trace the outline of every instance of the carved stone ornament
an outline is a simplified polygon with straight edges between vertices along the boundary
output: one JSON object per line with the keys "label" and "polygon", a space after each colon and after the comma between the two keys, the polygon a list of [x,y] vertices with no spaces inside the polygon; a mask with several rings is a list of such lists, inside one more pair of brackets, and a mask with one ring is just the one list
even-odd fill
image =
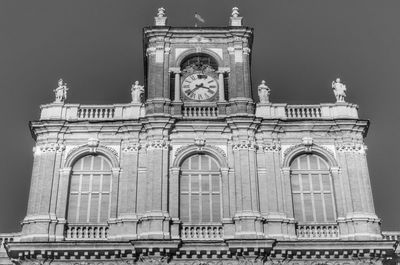
{"label": "carved stone ornament", "polygon": [[162,139],[164,140],[154,140],[150,141],[146,144],[147,150],[152,150],[161,149],[168,150],[169,146],[169,144],[166,140]]}
{"label": "carved stone ornament", "polygon": [[244,140],[237,142],[233,143],[233,149],[234,151],[241,150],[256,150],[258,147],[254,141],[248,140]]}
{"label": "carved stone ornament", "polygon": [[55,94],[55,99],[54,103],[64,103],[64,102],[67,98],[67,91],[70,89],[67,87],[67,83],[64,82],[63,79],[60,78],[58,81],[58,86],[57,88],[53,90]]}
{"label": "carved stone ornament", "polygon": [[205,146],[206,139],[205,141],[205,139],[200,137],[196,137],[194,140],[195,144],[199,149],[199,150],[203,149],[201,148]]}
{"label": "carved stone ornament", "polygon": [[334,94],[336,98],[336,102],[345,102],[344,98],[346,97],[346,93],[345,93],[347,89],[346,90],[346,85],[342,83],[340,78],[338,78],[334,81],[332,81],[332,86],[334,93]]}
{"label": "carved stone ornament", "polygon": [[38,146],[34,147],[34,150],[32,150],[36,153],[37,152],[42,153],[59,152],[63,152],[61,151],[65,150],[65,145],[57,143],[44,143],[46,144],[36,145]]}
{"label": "carved stone ornament", "polygon": [[313,139],[310,137],[303,137],[302,140],[302,144],[305,146],[306,150],[306,151],[310,152],[311,150],[311,148],[313,144]]}
{"label": "carved stone ornament", "polygon": [[314,143],[313,142],[310,146],[309,142],[306,146],[303,142],[302,144],[300,144],[294,145],[286,149],[283,153],[283,158],[284,158],[289,155],[292,151],[300,147],[302,147],[308,152],[312,152],[314,146],[318,147],[322,149],[328,153],[333,157],[334,157],[334,153],[329,149],[324,146],[318,145],[317,145]]}
{"label": "carved stone ornament", "polygon": [[281,150],[281,146],[279,142],[275,142],[275,141],[271,143],[266,143],[259,145],[259,148],[261,148],[265,151],[263,152],[280,152]]}
{"label": "carved stone ornament", "polygon": [[217,75],[217,74],[214,68],[213,69],[210,65],[204,64],[193,64],[189,65],[182,70],[182,74],[184,77],[195,73],[201,73],[205,75],[210,75],[216,77]]}
{"label": "carved stone ornament", "polygon": [[[226,153],[220,148],[216,146],[212,145],[203,145],[201,149],[211,149],[211,150],[216,152],[222,156],[222,157],[226,157]],[[174,155],[175,155],[175,157],[179,156],[180,154],[186,150],[190,149],[193,147],[199,148],[197,149],[200,150],[199,146],[195,144],[191,144],[193,145],[187,145],[179,147],[176,151]]]}
{"label": "carved stone ornament", "polygon": [[238,7],[234,7],[232,8],[232,12],[231,16],[237,18],[235,17],[239,17],[240,13],[239,15],[239,8]]}
{"label": "carved stone ornament", "polygon": [[127,144],[123,146],[122,151],[125,152],[138,152],[141,148],[141,144],[137,143],[130,143],[132,144]]}
{"label": "carved stone ornament", "polygon": [[336,143],[335,148],[340,152],[357,152],[362,153],[366,151],[367,149],[366,145],[362,144],[364,143],[351,142],[349,143]]}
{"label": "carved stone ornament", "polygon": [[144,90],[144,86],[139,85],[139,81],[134,81],[136,82],[132,85],[131,89],[132,103],[142,103],[143,99]]}
{"label": "carved stone ornament", "polygon": [[260,101],[260,103],[270,103],[269,97],[270,95],[270,89],[266,84],[265,80],[262,80],[261,84],[258,87],[258,94]]}

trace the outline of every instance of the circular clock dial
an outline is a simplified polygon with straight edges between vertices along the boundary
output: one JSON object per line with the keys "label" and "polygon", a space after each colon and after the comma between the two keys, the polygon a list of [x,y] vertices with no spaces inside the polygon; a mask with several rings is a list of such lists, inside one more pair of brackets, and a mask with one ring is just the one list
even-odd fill
{"label": "circular clock dial", "polygon": [[182,85],[182,90],[185,96],[193,100],[202,101],[207,100],[215,96],[217,92],[218,88],[218,83],[213,77],[199,73],[193,74],[188,76],[183,80]]}

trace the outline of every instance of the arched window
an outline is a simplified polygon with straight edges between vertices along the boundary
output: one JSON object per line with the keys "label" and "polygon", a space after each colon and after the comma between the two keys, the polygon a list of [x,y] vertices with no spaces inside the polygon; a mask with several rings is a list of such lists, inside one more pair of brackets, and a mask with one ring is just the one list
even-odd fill
{"label": "arched window", "polygon": [[72,169],[69,192],[68,215],[68,223],[106,223],[110,215],[110,206],[112,184],[111,163],[103,156],[88,155],[77,160]]}
{"label": "arched window", "polygon": [[291,172],[291,185],[293,202],[295,219],[301,223],[315,223],[336,222],[335,205],[332,180],[327,162],[319,156],[312,154],[303,154],[294,159],[290,166]]}
{"label": "arched window", "polygon": [[218,164],[215,159],[208,155],[202,154],[198,154],[190,157],[185,160],[181,166],[182,171],[180,179],[180,218],[183,223],[198,224],[221,223],[221,179]]}
{"label": "arched window", "polygon": [[214,70],[217,70],[218,68],[218,64],[216,60],[212,57],[207,54],[201,53],[198,53],[190,55],[183,60],[181,64],[181,69],[184,69],[189,66],[193,66],[193,65],[199,68],[200,68],[205,65],[211,66]]}

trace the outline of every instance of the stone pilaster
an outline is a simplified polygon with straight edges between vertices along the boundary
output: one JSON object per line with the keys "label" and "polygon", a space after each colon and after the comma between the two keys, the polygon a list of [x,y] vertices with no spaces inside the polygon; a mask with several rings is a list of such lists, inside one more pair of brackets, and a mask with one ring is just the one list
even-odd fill
{"label": "stone pilaster", "polygon": [[142,218],[141,216],[140,235],[140,239],[168,239],[171,237],[170,228],[170,223],[171,219],[168,210],[168,191],[169,159],[169,144],[168,139],[169,131],[173,122],[172,120],[160,118],[148,118],[145,122],[145,126],[148,139],[146,145],[146,153],[147,158],[146,165],[147,169],[146,174],[146,207]]}
{"label": "stone pilaster", "polygon": [[55,212],[55,206],[52,208],[52,198],[55,199],[56,197],[57,190],[54,190],[55,182],[58,182],[58,174],[55,173],[56,168],[57,153],[64,151],[64,146],[57,143],[43,143],[36,146],[34,150],[34,166],[32,178],[32,183],[28,208],[27,215],[22,223],[22,232],[21,241],[44,241],[55,240],[55,236],[57,219]]}
{"label": "stone pilaster", "polygon": [[343,217],[339,217],[338,220],[340,228],[340,236],[341,238],[350,240],[381,239],[380,221],[377,217],[374,209],[368,169],[367,167],[365,151],[366,149],[364,143],[346,142],[344,143],[337,143],[336,147],[344,182],[348,189],[346,189],[347,194],[344,194],[343,198],[348,198],[349,200],[345,205],[347,206]]}
{"label": "stone pilaster", "polygon": [[122,170],[120,176],[118,198],[118,214],[115,222],[110,227],[109,237],[115,239],[138,239],[137,231],[138,223],[139,220],[137,212],[137,200],[138,178],[138,163],[139,157],[138,153],[141,147],[140,143],[134,142],[127,142],[122,144],[121,165]]}

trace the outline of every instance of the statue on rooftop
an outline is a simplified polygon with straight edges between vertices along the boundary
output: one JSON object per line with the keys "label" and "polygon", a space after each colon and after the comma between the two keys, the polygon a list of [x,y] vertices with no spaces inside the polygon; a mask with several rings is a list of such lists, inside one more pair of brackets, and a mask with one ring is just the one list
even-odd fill
{"label": "statue on rooftop", "polygon": [[334,93],[335,96],[337,101],[335,102],[345,102],[344,98],[346,97],[346,85],[342,83],[340,78],[338,78],[334,81],[332,81],[332,86]]}
{"label": "statue on rooftop", "polygon": [[165,17],[165,8],[161,7],[162,8],[158,8],[158,11],[157,16],[160,17]]}
{"label": "statue on rooftop", "polygon": [[58,87],[52,91],[55,93],[55,103],[64,103],[64,102],[67,98],[67,91],[70,89],[67,87],[67,83],[64,82],[63,79],[60,78],[58,81]]}
{"label": "statue on rooftop", "polygon": [[142,103],[142,99],[144,91],[144,86],[139,85],[139,81],[134,81],[136,82],[132,85],[131,90],[132,99],[132,103]]}
{"label": "statue on rooftop", "polygon": [[239,8],[237,7],[233,7],[232,10],[232,17],[238,17],[239,15]]}
{"label": "statue on rooftop", "polygon": [[269,98],[270,92],[270,88],[264,83],[266,83],[265,80],[262,80],[261,84],[258,87],[258,96],[259,94],[260,103],[270,103]]}

